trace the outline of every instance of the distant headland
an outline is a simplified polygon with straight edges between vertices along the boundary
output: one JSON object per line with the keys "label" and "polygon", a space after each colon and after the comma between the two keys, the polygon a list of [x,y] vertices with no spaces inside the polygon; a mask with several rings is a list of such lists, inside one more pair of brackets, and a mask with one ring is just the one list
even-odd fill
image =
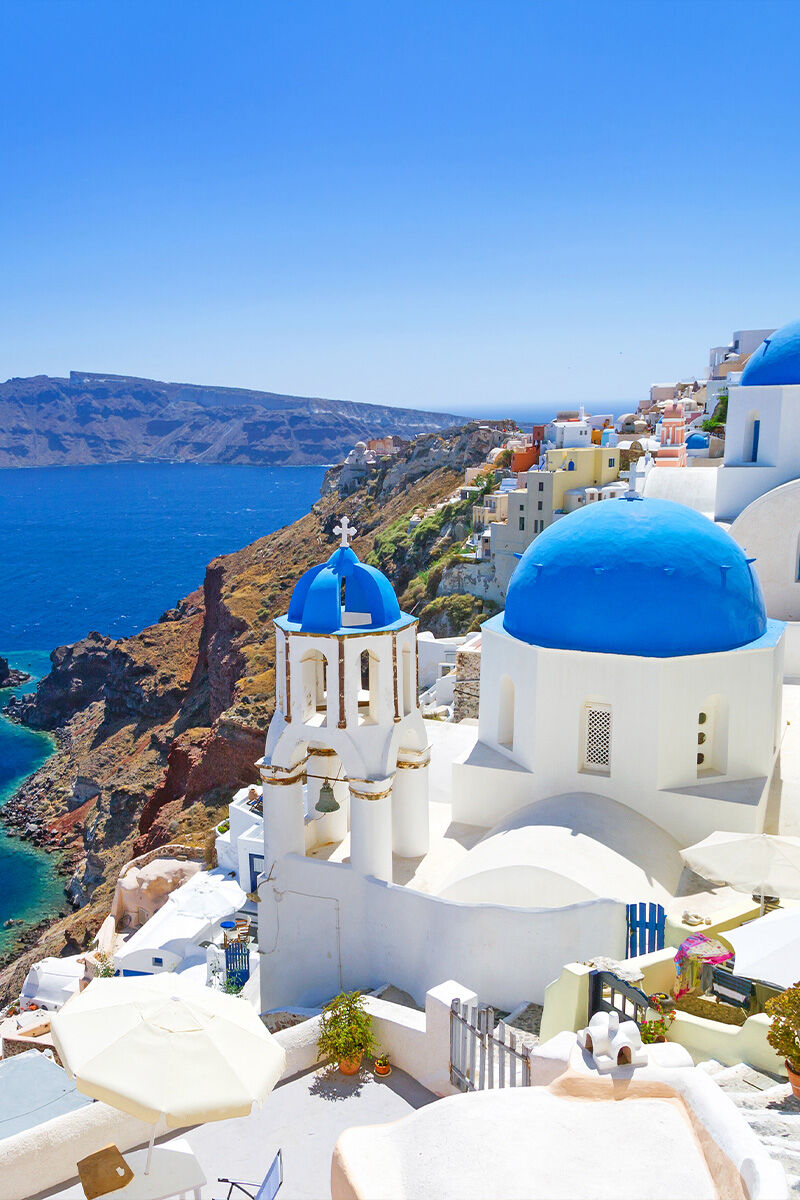
{"label": "distant headland", "polygon": [[68,378],[41,376],[11,379],[0,386],[0,467],[88,465],[121,462],[189,462],[237,465],[297,465],[339,462],[357,440],[393,435],[409,438],[453,426],[460,419],[449,414],[347,401],[293,396],[235,388],[163,382],[144,378],[72,371]]}

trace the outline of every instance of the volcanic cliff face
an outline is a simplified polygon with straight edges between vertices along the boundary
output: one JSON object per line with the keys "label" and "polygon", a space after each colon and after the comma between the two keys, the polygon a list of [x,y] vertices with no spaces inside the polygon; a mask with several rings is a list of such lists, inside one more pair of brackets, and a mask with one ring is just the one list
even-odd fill
{"label": "volcanic cliff face", "polygon": [[121,376],[71,372],[69,379],[47,377],[14,378],[0,385],[0,467],[93,464],[129,461],[192,462],[265,465],[326,463],[339,461],[356,441],[392,435],[407,438],[453,425],[454,418],[444,414],[345,401],[288,396],[242,389],[178,384]]}
{"label": "volcanic cliff face", "polygon": [[[333,527],[345,513],[359,532],[353,544],[358,556],[378,563],[390,575],[405,606],[420,616],[422,628],[441,621],[441,600],[434,591],[445,563],[467,528],[473,498],[433,511],[409,534],[409,519],[455,495],[465,466],[480,463],[501,433],[471,424],[442,437],[428,434],[383,472],[343,500],[330,490],[303,519],[209,565],[203,586],[153,626],[132,637],[115,640],[97,633],[51,654],[52,669],[33,696],[10,703],[9,712],[33,727],[55,732],[57,751],[3,809],[3,823],[58,853],[66,869],[66,892],[76,912],[36,931],[31,950],[17,946],[0,973],[0,1001],[16,992],[31,961],[46,954],[75,953],[93,937],[108,910],[119,868],[134,855],[169,842],[207,848],[236,788],[259,779],[254,763],[260,757],[275,699],[273,618],[286,611],[293,586],[304,570],[326,558],[336,543]],[[489,612],[474,597],[455,596],[451,608],[451,631],[475,625]]]}

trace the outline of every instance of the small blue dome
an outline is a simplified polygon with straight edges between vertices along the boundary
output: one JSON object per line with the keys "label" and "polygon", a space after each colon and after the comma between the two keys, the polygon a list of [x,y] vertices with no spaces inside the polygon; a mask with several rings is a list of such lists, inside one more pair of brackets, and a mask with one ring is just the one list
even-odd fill
{"label": "small blue dome", "polygon": [[800,320],[786,325],[765,339],[752,355],[746,365],[740,382],[742,386],[781,385],[800,385]]}
{"label": "small blue dome", "polygon": [[530,644],[565,649],[649,657],[668,657],[725,651],[753,642],[766,632],[767,620],[760,584],[740,546],[725,531],[697,511],[669,500],[645,499],[598,501],[549,525],[526,550],[509,583],[503,627],[511,635]]}
{"label": "small blue dome", "polygon": [[[340,546],[331,556],[327,562],[306,571],[295,586],[289,605],[288,621],[298,625],[302,632],[330,633],[382,628],[393,624],[401,618],[399,605],[391,584],[385,575],[375,568],[361,562],[350,546]],[[360,619],[344,624],[344,614],[359,615]]]}
{"label": "small blue dome", "polygon": [[688,436],[686,443],[688,449],[699,449],[708,448],[709,444],[709,438],[707,434],[696,432]]}

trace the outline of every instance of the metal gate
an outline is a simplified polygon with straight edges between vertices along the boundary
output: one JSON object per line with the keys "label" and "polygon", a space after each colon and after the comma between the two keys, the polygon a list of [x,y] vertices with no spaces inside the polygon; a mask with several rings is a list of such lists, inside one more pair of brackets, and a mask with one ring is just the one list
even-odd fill
{"label": "metal gate", "polygon": [[588,1020],[597,1012],[617,1012],[622,1020],[632,1020],[638,1024],[644,1022],[649,1002],[647,995],[640,989],[620,979],[611,972],[596,970],[590,974],[589,1003]]}
{"label": "metal gate", "polygon": [[247,945],[239,941],[228,944],[225,948],[226,979],[238,987],[243,987],[250,977],[250,952]]}
{"label": "metal gate", "polygon": [[627,905],[627,952],[626,957],[631,958],[643,954],[663,949],[665,942],[665,911],[662,906],[653,902],[640,902]]}
{"label": "metal gate", "polygon": [[466,1005],[455,999],[451,1003],[450,1030],[450,1078],[452,1083],[463,1091],[531,1085],[531,1049],[521,1041],[519,1035],[500,1021],[496,1033],[493,1007],[482,1005]]}

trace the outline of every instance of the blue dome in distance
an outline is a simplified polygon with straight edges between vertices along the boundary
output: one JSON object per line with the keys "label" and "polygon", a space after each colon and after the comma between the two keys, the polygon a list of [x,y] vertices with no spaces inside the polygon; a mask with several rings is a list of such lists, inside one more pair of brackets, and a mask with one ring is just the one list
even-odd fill
{"label": "blue dome in distance", "polygon": [[761,587],[742,549],[726,532],[703,515],[683,505],[666,500],[634,498],[596,502],[551,524],[526,550],[509,583],[503,626],[507,633],[530,644],[572,650],[651,657],[668,657],[726,651],[755,641],[766,632],[767,620]]}
{"label": "blue dome in distance", "polygon": [[336,549],[327,562],[307,570],[294,587],[287,616],[289,622],[297,625],[302,632],[326,633],[385,628],[400,620],[401,612],[392,585],[382,572],[360,561],[350,546],[342,545]]}
{"label": "blue dome in distance", "polygon": [[763,341],[747,362],[740,382],[741,386],[782,385],[800,385],[800,321],[795,321],[782,327]]}
{"label": "blue dome in distance", "polygon": [[687,437],[686,444],[688,449],[701,449],[709,447],[709,437],[706,433],[694,432]]}

